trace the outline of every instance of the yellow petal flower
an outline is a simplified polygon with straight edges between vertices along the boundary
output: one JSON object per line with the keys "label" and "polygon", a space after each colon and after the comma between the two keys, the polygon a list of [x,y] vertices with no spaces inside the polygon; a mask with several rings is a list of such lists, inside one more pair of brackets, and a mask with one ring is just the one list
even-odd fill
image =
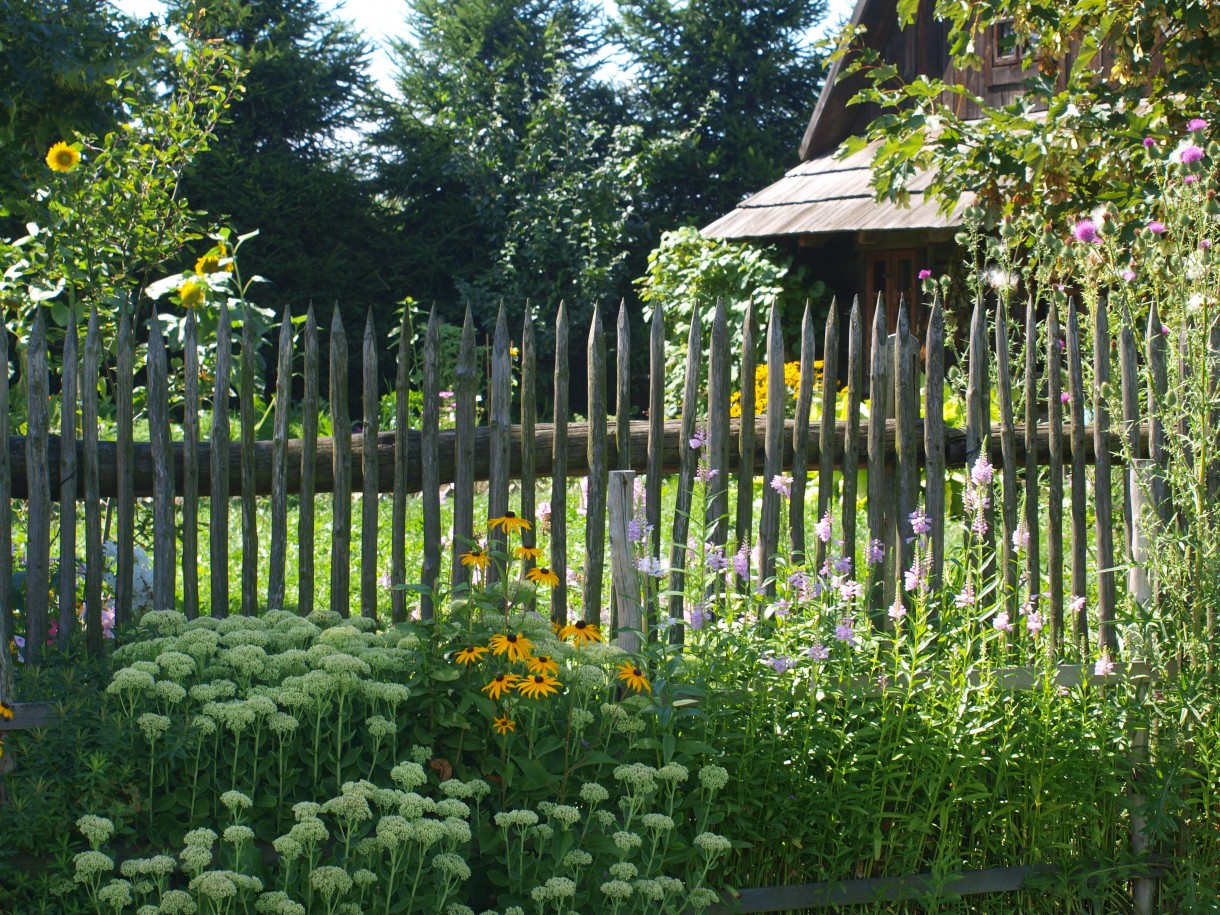
{"label": "yellow petal flower", "polygon": [[576,622],[563,627],[559,633],[561,639],[570,639],[579,646],[583,646],[589,643],[604,641],[597,625],[589,623],[584,620],[577,620]]}
{"label": "yellow petal flower", "polygon": [[559,583],[559,577],[556,573],[545,567],[537,567],[529,569],[526,573],[526,578],[538,584],[550,587],[556,587]]}
{"label": "yellow petal flower", "polygon": [[487,654],[488,648],[480,646],[464,647],[456,652],[453,659],[458,663],[463,665],[467,665],[478,662],[483,654]]}
{"label": "yellow petal flower", "polygon": [[47,154],[46,159],[47,165],[54,171],[65,173],[73,171],[79,164],[81,157],[78,150],[61,141],[53,145]]}
{"label": "yellow petal flower", "polygon": [[492,637],[489,642],[493,654],[498,656],[506,653],[510,662],[524,661],[529,659],[533,646],[532,641],[522,633],[510,633],[508,634],[497,634]]}
{"label": "yellow petal flower", "polygon": [[204,288],[202,284],[194,280],[188,280],[179,288],[179,295],[183,307],[190,309],[199,305],[204,300]]}
{"label": "yellow petal flower", "polygon": [[499,735],[505,735],[510,732],[515,731],[516,727],[516,722],[508,717],[508,715],[496,716],[493,722],[493,728]]}
{"label": "yellow petal flower", "polygon": [[529,698],[544,698],[557,692],[561,684],[557,679],[546,674],[538,673],[522,679],[516,684],[517,691],[523,696]]}
{"label": "yellow petal flower", "polygon": [[642,669],[632,662],[628,661],[618,667],[618,679],[622,681],[630,688],[637,692],[650,691],[650,684]]}
{"label": "yellow petal flower", "polygon": [[487,684],[480,690],[485,692],[494,700],[499,699],[504,693],[512,690],[516,685],[518,681],[518,677],[513,674],[499,673]]}
{"label": "yellow petal flower", "polygon": [[499,528],[507,535],[524,530],[528,530],[532,527],[529,522],[521,518],[511,511],[506,511],[503,517],[495,518],[489,520],[489,528],[492,532]]}

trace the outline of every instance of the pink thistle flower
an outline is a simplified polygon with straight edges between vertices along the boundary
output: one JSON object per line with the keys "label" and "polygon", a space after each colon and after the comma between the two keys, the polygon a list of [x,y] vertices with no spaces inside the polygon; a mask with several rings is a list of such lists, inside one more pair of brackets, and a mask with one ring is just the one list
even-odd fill
{"label": "pink thistle flower", "polygon": [[1167,324],[1163,324],[1161,329],[1163,335],[1168,335],[1170,332],[1170,328]]}
{"label": "pink thistle flower", "polygon": [[1183,164],[1188,165],[1198,162],[1204,157],[1204,152],[1201,147],[1191,144],[1182,149],[1180,155],[1180,159]]}
{"label": "pink thistle flower", "polygon": [[1068,404],[1070,401],[1070,394],[1067,392],[1061,392],[1060,399],[1062,404]]}
{"label": "pink thistle flower", "polygon": [[924,280],[932,278],[932,273],[930,269],[924,268],[919,271],[918,278],[920,280]]}
{"label": "pink thistle flower", "polygon": [[1195,184],[1198,180],[1198,176],[1194,174],[1187,174],[1183,179],[1184,184],[1189,185]]}
{"label": "pink thistle flower", "polygon": [[1208,127],[1208,121],[1201,118],[1191,118],[1187,125],[1187,130],[1190,132],[1205,131]]}
{"label": "pink thistle flower", "polygon": [[1212,247],[1212,243],[1210,239],[1202,239],[1199,244],[1200,249],[1204,250],[1208,250]]}
{"label": "pink thistle flower", "polygon": [[1156,140],[1151,137],[1145,137],[1143,141],[1143,145],[1146,149],[1150,149],[1156,146]]}
{"label": "pink thistle flower", "polygon": [[1148,223],[1147,227],[1150,232],[1157,235],[1163,234],[1166,230],[1165,224],[1157,220],[1154,220]]}
{"label": "pink thistle flower", "polygon": [[1092,220],[1087,218],[1078,221],[1072,229],[1072,235],[1076,241],[1084,243],[1100,243],[1100,234],[1096,225]]}
{"label": "pink thistle flower", "polygon": [[1123,281],[1130,282],[1136,279],[1137,274],[1132,269],[1127,269],[1121,274]]}

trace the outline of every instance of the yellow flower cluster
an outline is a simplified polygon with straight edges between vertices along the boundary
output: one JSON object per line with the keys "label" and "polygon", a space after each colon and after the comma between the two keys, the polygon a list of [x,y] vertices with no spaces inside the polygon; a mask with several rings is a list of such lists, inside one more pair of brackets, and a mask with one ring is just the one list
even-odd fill
{"label": "yellow flower cluster", "polygon": [[[762,415],[767,408],[769,392],[769,369],[765,362],[756,367],[754,381],[755,405],[755,415]],[[783,369],[784,381],[787,397],[786,407],[794,407],[801,386],[800,361],[785,362]],[[741,392],[734,392],[731,397],[730,416],[737,418],[741,416]],[[814,364],[814,376],[811,382],[816,393],[822,382],[823,360],[816,360]]]}

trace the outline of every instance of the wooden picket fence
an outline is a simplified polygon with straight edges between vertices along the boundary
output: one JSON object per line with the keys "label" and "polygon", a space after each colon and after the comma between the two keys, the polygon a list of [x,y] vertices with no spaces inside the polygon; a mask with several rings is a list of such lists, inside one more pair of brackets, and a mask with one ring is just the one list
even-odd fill
{"label": "wooden picket fence", "polygon": [[[320,438],[319,328],[312,308],[296,341],[286,313],[278,339],[273,438],[257,442],[254,404],[256,339],[247,319],[234,356],[232,314],[219,314],[209,440],[200,441],[201,400],[196,316],[185,318],[181,441],[171,435],[168,361],[159,321],[151,321],[146,378],[149,442],[134,442],[135,330],[128,314],[120,317],[112,395],[117,408],[115,441],[98,441],[98,384],[102,346],[97,313],[90,314],[81,349],[74,315],[65,335],[60,383],[63,422],[57,436],[50,431],[46,315],[37,316],[21,368],[28,396],[27,435],[9,437],[9,371],[0,376],[0,503],[26,501],[26,661],[37,663],[54,612],[63,638],[76,626],[76,560],[85,564],[84,609],[89,650],[102,651],[102,504],[111,498],[117,548],[116,625],[131,620],[137,496],[152,496],[153,606],[225,616],[230,608],[229,523],[235,504],[241,519],[240,609],[244,614],[294,604],[285,587],[290,538],[295,539],[298,580],[295,609],[308,614],[315,605],[314,504],[321,493],[331,493],[330,593],[333,610],[350,614],[353,493],[361,493],[359,613],[377,615],[378,498],[392,497],[391,585],[420,584],[419,611],[430,619],[445,562],[451,588],[469,580],[459,556],[483,529],[474,519],[476,482],[486,481],[488,517],[509,511],[510,480],[519,480],[524,546],[535,546],[537,480],[551,478],[549,566],[563,577],[568,569],[568,480],[587,476],[581,612],[589,622],[614,625],[615,609],[603,606],[609,501],[620,526],[630,514],[629,487],[611,488],[611,470],[641,471],[652,555],[668,544],[671,598],[658,612],[680,620],[691,530],[718,546],[755,548],[760,561],[747,575],[759,587],[772,590],[779,545],[820,564],[825,546],[805,530],[808,515],[837,517],[845,555],[858,558],[869,543],[883,544],[885,562],[869,566],[868,594],[878,609],[900,593],[911,558],[909,516],[922,504],[932,525],[931,586],[937,588],[959,507],[946,503],[948,469],[969,466],[985,454],[999,471],[986,548],[1014,601],[1023,575],[1031,595],[1044,595],[1051,644],[1085,657],[1099,646],[1117,658],[1116,614],[1122,565],[1131,597],[1145,602],[1152,593],[1142,563],[1144,502],[1165,522],[1170,508],[1154,469],[1163,461],[1164,429],[1154,410],[1164,399],[1168,343],[1153,304],[1142,354],[1127,319],[1117,340],[1122,417],[1111,419],[1111,336],[1105,306],[1093,310],[1092,387],[1085,390],[1080,313],[1071,302],[1064,320],[1053,303],[1041,324],[1030,303],[1021,322],[980,301],[969,325],[965,427],[949,427],[944,420],[945,324],[940,302],[932,303],[922,349],[901,306],[895,334],[888,334],[884,303],[877,302],[868,349],[858,301],[844,323],[833,306],[820,345],[811,310],[805,309],[799,346],[802,379],[815,378],[815,357],[822,356],[822,385],[801,384],[794,416],[785,415],[784,348],[778,305],[771,307],[763,349],[770,371],[766,411],[756,412],[753,382],[760,348],[757,315],[747,313],[740,352],[733,352],[723,303],[707,329],[696,316],[689,328],[681,418],[667,421],[664,397],[665,316],[658,306],[650,323],[648,419],[632,421],[629,401],[632,344],[625,308],[616,327],[615,417],[609,418],[607,341],[602,310],[595,308],[587,337],[587,422],[569,422],[570,319],[562,303],[556,314],[551,424],[538,422],[534,316],[524,315],[514,413],[512,340],[501,308],[485,373],[477,362],[474,325],[467,311],[455,370],[454,428],[441,430],[440,328],[434,311],[415,367],[405,318],[397,348],[395,429],[381,430],[378,352],[371,314],[363,336],[359,432]],[[924,876],[746,891],[734,910],[755,912],[925,897],[933,884]],[[336,311],[330,330],[329,413],[335,430],[352,428],[345,329]],[[1038,875],[1037,867],[958,874],[941,888],[956,893],[1007,891]],[[420,493],[424,542],[421,568],[406,566],[408,495]],[[210,607],[200,607],[198,527],[206,507],[210,533]],[[303,356],[302,438],[288,440],[293,374],[297,356]],[[0,515],[0,581],[12,581],[12,511]],[[453,484],[453,549],[442,556],[441,485]],[[59,606],[50,607],[53,504],[59,505]],[[419,429],[409,428],[407,391],[418,367],[423,405]],[[676,512],[663,527],[661,489],[663,477],[676,475]],[[1151,869],[1136,874],[1136,911],[1152,911]],[[1084,609],[1071,614],[1064,597],[1095,592],[1095,627]],[[270,543],[266,595],[258,594],[258,541]],[[406,619],[411,591],[393,588],[392,620]],[[568,588],[552,589],[550,615],[567,619]],[[740,377],[739,418],[729,416],[733,361]],[[257,499],[270,499],[270,531],[259,531]],[[1012,378],[1023,374],[1023,423],[1018,423]],[[486,425],[476,425],[476,401],[487,378]],[[288,531],[289,494],[299,497],[298,530]],[[768,483],[786,472],[792,476],[790,500]],[[15,726],[37,726],[47,712],[31,707]],[[696,485],[706,486],[703,518],[692,517]],[[0,617],[13,623],[8,588],[0,588]],[[1015,549],[1012,537],[1020,525],[1033,534],[1026,549]],[[1012,337],[1022,338],[1023,369],[1013,364]],[[230,390],[239,400],[236,436],[230,425]],[[835,419],[841,383],[846,388],[846,420]],[[857,530],[856,504],[867,499],[866,529]],[[1115,472],[1121,473],[1122,506],[1111,504]],[[84,553],[78,558],[78,502],[83,511]],[[999,422],[991,421],[993,359]],[[1093,532],[1085,524],[1090,489],[1096,518]],[[6,335],[0,335],[0,364],[9,365]],[[761,475],[761,511],[755,519],[755,492]],[[697,432],[707,440],[698,451],[688,445]],[[813,397],[821,402],[820,420],[811,421]],[[1133,845],[1148,844],[1133,823]],[[636,622],[627,606],[618,622]]]}

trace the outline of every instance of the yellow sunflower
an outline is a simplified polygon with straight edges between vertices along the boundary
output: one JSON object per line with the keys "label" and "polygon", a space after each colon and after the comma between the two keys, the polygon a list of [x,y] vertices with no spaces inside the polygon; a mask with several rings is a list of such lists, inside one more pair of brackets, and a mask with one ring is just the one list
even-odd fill
{"label": "yellow sunflower", "polygon": [[650,684],[642,669],[632,662],[628,661],[618,666],[618,679],[622,681],[630,688],[637,692],[650,691]]}
{"label": "yellow sunflower", "polygon": [[14,719],[15,711],[11,705],[4,701],[0,700],[0,719],[10,720]]}
{"label": "yellow sunflower", "polygon": [[519,679],[516,675],[508,673],[499,673],[487,684],[480,690],[485,692],[494,700],[499,699],[504,693],[512,690],[517,684]]}
{"label": "yellow sunflower", "polygon": [[187,280],[179,289],[179,295],[183,307],[190,309],[199,305],[204,300],[204,286],[200,283],[194,280]]}
{"label": "yellow sunflower", "polygon": [[72,171],[79,165],[81,157],[79,151],[66,143],[61,141],[52,146],[46,157],[47,166],[56,172],[67,173]]}
{"label": "yellow sunflower", "polygon": [[456,652],[453,659],[458,663],[463,665],[467,665],[478,662],[483,654],[487,654],[488,648],[480,646],[464,647]]}
{"label": "yellow sunflower", "polygon": [[556,675],[559,669],[559,664],[554,658],[544,655],[532,657],[527,660],[527,669],[532,674]]}
{"label": "yellow sunflower", "polygon": [[576,622],[563,627],[558,634],[564,640],[570,639],[579,646],[583,646],[589,643],[603,641],[604,639],[597,625],[589,623],[584,620],[577,620]]}
{"label": "yellow sunflower", "polygon": [[509,718],[507,714],[505,715],[495,717],[493,721],[493,728],[499,735],[504,735],[516,730],[516,722]]}
{"label": "yellow sunflower", "polygon": [[233,266],[231,261],[222,266],[220,262],[228,256],[226,246],[220,242],[212,251],[198,258],[195,267],[196,274],[202,276],[219,272],[232,272]]}
{"label": "yellow sunflower", "polygon": [[532,641],[522,633],[510,633],[508,634],[496,634],[490,639],[489,644],[493,654],[497,656],[507,653],[510,662],[525,661],[529,659],[533,645]]}
{"label": "yellow sunflower", "polygon": [[526,578],[531,581],[537,584],[552,588],[558,586],[559,582],[559,578],[558,574],[546,567],[535,567],[530,569],[526,573]]}
{"label": "yellow sunflower", "polygon": [[557,692],[562,683],[555,678],[543,673],[536,673],[517,681],[516,690],[523,696],[529,698],[544,698]]}
{"label": "yellow sunflower", "polygon": [[513,533],[531,529],[530,523],[510,510],[505,512],[504,516],[497,518],[489,519],[489,529],[494,532],[498,528],[502,530],[507,536]]}
{"label": "yellow sunflower", "polygon": [[486,570],[490,563],[490,556],[484,551],[477,547],[472,547],[469,552],[460,555],[461,564],[468,567],[476,567],[481,570]]}
{"label": "yellow sunflower", "polygon": [[517,546],[514,551],[516,558],[523,560],[530,560],[537,561],[542,555],[542,550],[535,547]]}

